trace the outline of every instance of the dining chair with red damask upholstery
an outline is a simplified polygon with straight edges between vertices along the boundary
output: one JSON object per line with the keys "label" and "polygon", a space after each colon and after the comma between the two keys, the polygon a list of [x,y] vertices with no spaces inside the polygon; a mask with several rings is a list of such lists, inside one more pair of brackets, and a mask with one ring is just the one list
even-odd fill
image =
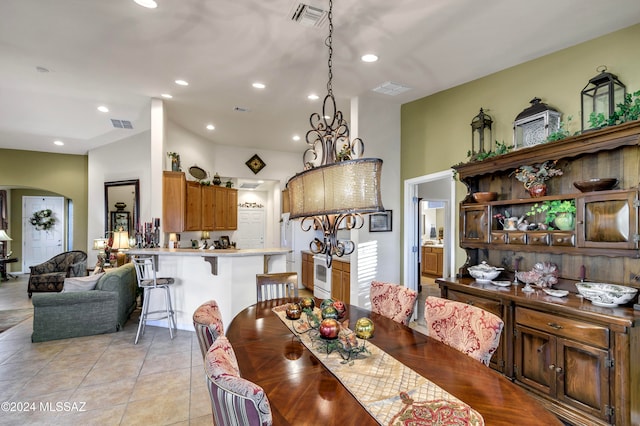
{"label": "dining chair with red damask upholstery", "polygon": [[203,357],[205,356],[212,343],[220,336],[224,334],[224,327],[221,313],[218,305],[215,300],[209,300],[198,307],[193,315],[193,324]]}
{"label": "dining chair with red damask upholstery", "polygon": [[371,282],[370,293],[371,311],[380,314],[397,322],[407,325],[413,313],[418,292],[403,286],[391,283],[380,282],[375,280]]}
{"label": "dining chair with red damask upholstery", "polygon": [[262,388],[256,384],[241,377],[236,357],[232,346],[225,336],[220,336],[213,343],[205,356],[204,362],[205,374],[212,405],[213,417],[214,424],[218,426],[236,425],[251,426],[267,426],[273,423],[270,404],[266,394]]}
{"label": "dining chair with red damask upholstery", "polygon": [[427,296],[425,302],[425,309],[424,316],[427,328],[427,335],[440,341],[458,350],[488,366],[491,358],[498,346],[504,325],[503,321],[497,316],[480,308],[459,302],[431,296]]}

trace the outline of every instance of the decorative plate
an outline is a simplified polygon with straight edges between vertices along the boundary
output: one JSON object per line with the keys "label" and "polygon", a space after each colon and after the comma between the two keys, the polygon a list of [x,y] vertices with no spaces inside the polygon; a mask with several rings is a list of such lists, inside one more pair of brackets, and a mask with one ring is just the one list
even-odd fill
{"label": "decorative plate", "polygon": [[252,170],[254,174],[256,174],[266,166],[266,165],[260,157],[256,154],[254,154],[245,164]]}
{"label": "decorative plate", "polygon": [[565,290],[559,290],[555,289],[543,288],[542,290],[547,294],[554,297],[563,297],[567,296],[569,292]]}
{"label": "decorative plate", "polygon": [[189,168],[189,172],[191,176],[198,180],[201,180],[206,178],[208,174],[205,170],[195,165]]}
{"label": "decorative plate", "polygon": [[511,285],[511,281],[506,281],[500,280],[498,281],[491,281],[491,283],[497,286],[503,287],[507,287]]}

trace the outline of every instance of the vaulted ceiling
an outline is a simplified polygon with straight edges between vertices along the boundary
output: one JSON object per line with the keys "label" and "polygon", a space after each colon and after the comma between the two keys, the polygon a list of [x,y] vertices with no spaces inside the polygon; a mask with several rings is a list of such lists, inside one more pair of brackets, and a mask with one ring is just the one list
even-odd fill
{"label": "vaulted ceiling", "polygon": [[[217,144],[302,152],[304,142],[291,140],[294,133],[304,137],[311,112],[320,112],[327,82],[327,21],[314,28],[291,19],[301,2],[290,0],[157,0],[157,9],[146,9],[130,0],[1,0],[0,5],[0,147],[79,154],[149,128],[149,99],[168,93],[174,97],[165,101],[169,120]],[[350,97],[371,96],[402,104],[640,22],[640,1],[634,0],[494,0],[482,2],[471,0],[335,0],[333,12],[334,29],[333,88],[340,108],[347,113]],[[395,97],[371,90],[389,81],[411,88]],[[328,0],[304,0],[313,8],[328,10]],[[114,129],[111,118],[131,123],[133,129]],[[364,53],[375,53],[380,60],[369,64],[359,60]],[[189,81],[188,87],[175,85],[176,78]],[[320,96],[320,101],[306,99],[311,92]],[[267,85],[263,90],[251,86],[255,81]],[[101,104],[110,108],[107,114],[96,110]],[[65,146],[53,146],[54,139],[64,141]],[[215,124],[215,130],[206,130],[206,124]]]}

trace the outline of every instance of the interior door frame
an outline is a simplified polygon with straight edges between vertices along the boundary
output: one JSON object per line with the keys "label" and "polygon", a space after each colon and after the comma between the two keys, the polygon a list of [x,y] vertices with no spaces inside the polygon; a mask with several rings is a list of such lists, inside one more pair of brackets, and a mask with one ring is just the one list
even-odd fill
{"label": "interior door frame", "polygon": [[420,241],[418,240],[419,218],[415,213],[415,205],[418,201],[418,185],[430,182],[439,181],[448,186],[448,198],[445,204],[445,221],[444,232],[443,275],[448,276],[455,276],[455,256],[456,246],[454,242],[456,223],[456,210],[455,206],[456,196],[454,173],[453,168],[443,171],[405,180],[404,185],[404,248],[404,276],[403,281],[405,286],[418,291],[420,280],[416,266],[419,261],[420,253]]}

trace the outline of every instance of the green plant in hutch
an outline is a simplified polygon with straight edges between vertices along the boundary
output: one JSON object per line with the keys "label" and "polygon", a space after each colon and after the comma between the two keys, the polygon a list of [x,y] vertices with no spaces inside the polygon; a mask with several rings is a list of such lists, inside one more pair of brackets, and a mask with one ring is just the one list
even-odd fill
{"label": "green plant in hutch", "polygon": [[589,123],[591,127],[597,129],[603,127],[611,126],[624,123],[630,121],[638,120],[640,117],[640,90],[633,93],[627,93],[624,98],[624,102],[618,104],[616,109],[612,115],[608,118],[602,113],[592,112],[589,117]]}
{"label": "green plant in hutch", "polygon": [[534,216],[540,213],[545,213],[545,218],[544,223],[548,225],[551,230],[555,227],[560,230],[572,230],[574,227],[576,209],[575,200],[571,199],[572,200],[549,200],[534,204],[526,214],[529,217]]}

